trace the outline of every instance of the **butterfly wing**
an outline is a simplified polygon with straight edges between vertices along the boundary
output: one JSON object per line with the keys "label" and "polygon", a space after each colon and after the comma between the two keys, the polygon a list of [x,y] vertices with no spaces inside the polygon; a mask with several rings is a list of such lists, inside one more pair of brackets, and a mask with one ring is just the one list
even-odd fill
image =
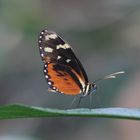
{"label": "butterfly wing", "polygon": [[75,55],[72,49],[69,44],[64,41],[59,35],[54,32],[46,30],[44,30],[40,33],[39,38],[39,48],[41,57],[44,63],[44,73],[51,91],[67,94],[76,95],[81,93],[82,92],[88,91],[87,88],[88,79],[85,71],[82,65],[78,59]]}

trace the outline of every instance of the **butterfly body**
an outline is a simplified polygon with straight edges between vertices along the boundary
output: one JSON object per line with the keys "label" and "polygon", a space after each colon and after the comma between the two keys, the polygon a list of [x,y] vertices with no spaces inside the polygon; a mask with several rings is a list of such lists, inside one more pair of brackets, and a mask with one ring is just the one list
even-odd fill
{"label": "butterfly body", "polygon": [[87,75],[81,63],[77,57],[76,56],[71,46],[65,41],[56,33],[52,31],[44,30],[40,32],[38,41],[40,53],[42,60],[44,63],[44,74],[47,81],[49,87],[49,91],[54,92],[56,92],[68,95],[77,95],[82,93],[82,96],[86,96],[87,95],[92,91],[96,89],[96,87],[95,83],[89,83]]}

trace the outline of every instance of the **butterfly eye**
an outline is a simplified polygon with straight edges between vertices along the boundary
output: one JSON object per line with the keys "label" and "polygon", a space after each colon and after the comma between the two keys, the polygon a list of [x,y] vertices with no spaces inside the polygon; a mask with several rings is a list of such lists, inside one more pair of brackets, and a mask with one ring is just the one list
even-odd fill
{"label": "butterfly eye", "polygon": [[97,89],[97,85],[94,83],[92,83],[91,86],[92,86],[91,89],[91,93],[95,92]]}
{"label": "butterfly eye", "polygon": [[92,83],[92,88],[96,90],[97,89],[97,85],[94,83]]}

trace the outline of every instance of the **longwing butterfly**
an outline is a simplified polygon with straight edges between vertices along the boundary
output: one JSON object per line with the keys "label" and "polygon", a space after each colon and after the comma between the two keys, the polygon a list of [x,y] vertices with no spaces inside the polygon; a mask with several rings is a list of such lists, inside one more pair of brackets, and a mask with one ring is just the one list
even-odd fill
{"label": "longwing butterfly", "polygon": [[[42,60],[44,63],[44,74],[47,81],[49,87],[48,91],[60,93],[68,95],[75,95],[82,94],[81,98],[82,97],[84,97],[97,89],[95,82],[91,83],[88,80],[88,78],[86,73],[81,63],[77,57],[76,56],[71,46],[65,41],[56,33],[52,31],[45,29],[40,32],[38,42],[40,53]],[[120,72],[114,73],[104,77],[98,80],[104,79],[115,78],[115,75],[120,74],[125,72],[122,71]]]}

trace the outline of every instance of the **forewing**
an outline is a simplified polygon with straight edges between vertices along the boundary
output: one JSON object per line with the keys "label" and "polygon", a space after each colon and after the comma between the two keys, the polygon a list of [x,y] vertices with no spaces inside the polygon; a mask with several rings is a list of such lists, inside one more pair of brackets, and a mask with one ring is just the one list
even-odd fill
{"label": "forewing", "polygon": [[54,32],[46,30],[44,30],[40,33],[39,38],[39,48],[42,59],[45,64],[44,71],[44,73],[47,79],[49,85],[52,91],[56,91],[68,94],[72,93],[73,94],[77,94],[81,92],[81,91],[84,92],[86,84],[88,83],[88,79],[86,74],[82,65],[78,59],[75,55],[71,47],[59,36]]}

